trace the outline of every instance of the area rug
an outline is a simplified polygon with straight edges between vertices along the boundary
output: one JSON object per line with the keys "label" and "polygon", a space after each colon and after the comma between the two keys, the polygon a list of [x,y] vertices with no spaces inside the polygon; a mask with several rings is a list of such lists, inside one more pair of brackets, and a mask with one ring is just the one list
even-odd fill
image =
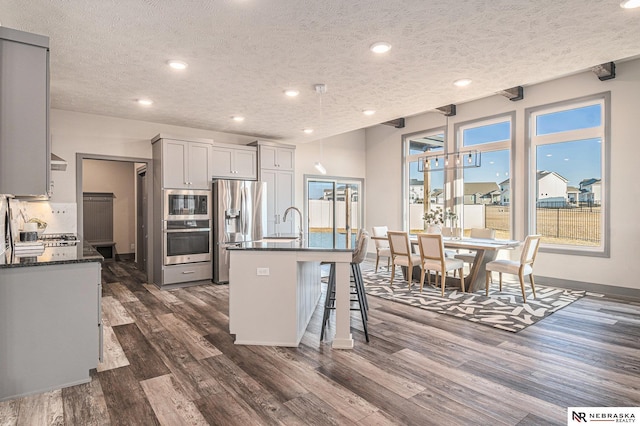
{"label": "area rug", "polygon": [[380,267],[377,273],[363,265],[362,272],[367,294],[420,308],[437,313],[449,315],[514,333],[518,332],[576,301],[585,295],[585,291],[556,288],[542,285],[536,285],[536,299],[533,298],[529,286],[525,286],[528,301],[524,304],[519,283],[503,281],[503,290],[499,291],[497,276],[490,288],[489,297],[485,296],[484,289],[474,293],[464,293],[454,287],[446,288],[444,298],[439,287],[430,286],[425,282],[422,294],[419,290],[419,283],[414,282],[410,292],[400,272],[396,271],[393,287],[390,287],[390,272]]}

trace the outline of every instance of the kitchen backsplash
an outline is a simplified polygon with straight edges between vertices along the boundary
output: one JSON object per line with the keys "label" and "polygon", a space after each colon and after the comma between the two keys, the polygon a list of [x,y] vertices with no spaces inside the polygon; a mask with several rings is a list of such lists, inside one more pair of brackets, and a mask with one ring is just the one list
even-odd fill
{"label": "kitchen backsplash", "polygon": [[40,201],[34,202],[12,200],[11,201],[11,208],[13,215],[13,222],[14,229],[20,230],[25,221],[36,218],[47,223],[47,227],[44,233],[72,233],[77,234],[77,207],[76,203],[53,203]]}

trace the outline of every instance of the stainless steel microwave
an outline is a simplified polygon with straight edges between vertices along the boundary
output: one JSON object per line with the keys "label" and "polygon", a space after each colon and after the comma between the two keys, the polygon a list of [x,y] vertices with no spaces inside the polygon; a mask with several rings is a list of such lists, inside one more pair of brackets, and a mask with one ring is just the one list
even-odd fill
{"label": "stainless steel microwave", "polygon": [[207,220],[211,219],[211,191],[203,190],[190,190],[168,189],[164,191],[164,220]]}

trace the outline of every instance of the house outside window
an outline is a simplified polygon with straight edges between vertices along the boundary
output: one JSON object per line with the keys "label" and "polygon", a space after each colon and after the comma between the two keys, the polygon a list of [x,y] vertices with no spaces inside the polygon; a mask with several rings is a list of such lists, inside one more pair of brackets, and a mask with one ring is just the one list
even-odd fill
{"label": "house outside window", "polygon": [[527,152],[529,199],[527,212],[529,233],[543,235],[541,250],[585,255],[608,256],[608,237],[605,233],[608,207],[607,202],[606,180],[608,159],[608,142],[607,138],[609,93],[580,99],[526,110],[530,129]]}
{"label": "house outside window", "polygon": [[480,167],[456,169],[455,178],[455,186],[454,207],[461,219],[460,225],[463,229],[463,233],[468,236],[472,228],[490,228],[495,229],[497,238],[511,239],[512,220],[511,209],[511,150],[514,132],[513,125],[514,118],[513,114],[507,114],[460,124],[456,126],[457,146],[459,151],[474,149],[480,151],[481,158]]}
{"label": "house outside window", "polygon": [[437,207],[444,208],[445,200],[445,184],[444,180],[445,174],[443,170],[433,170],[425,169],[422,158],[425,154],[436,153],[444,153],[445,133],[444,129],[437,129],[403,136],[403,150],[405,161],[404,174],[405,200],[403,217],[405,221],[405,228],[412,234],[424,232],[425,228],[423,217],[424,213]]}

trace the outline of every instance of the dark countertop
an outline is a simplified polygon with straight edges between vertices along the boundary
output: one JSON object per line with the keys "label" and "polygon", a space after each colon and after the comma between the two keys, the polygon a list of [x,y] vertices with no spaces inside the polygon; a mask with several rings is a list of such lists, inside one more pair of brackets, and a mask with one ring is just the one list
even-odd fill
{"label": "dark countertop", "polygon": [[4,255],[0,256],[0,268],[27,267],[88,262],[101,262],[105,259],[91,245],[83,241],[78,241],[77,245],[73,246],[53,247],[45,247],[43,252],[38,255],[13,253],[9,249]]}
{"label": "dark countertop", "polygon": [[[247,242],[231,243],[226,246],[227,250],[273,251],[311,251],[334,252],[352,252],[354,249],[338,248],[310,247],[305,239],[301,245],[299,241],[278,241],[272,237],[266,237],[266,241],[260,240]],[[298,236],[297,235],[292,237],[294,238]],[[282,236],[277,238],[283,238]]]}

